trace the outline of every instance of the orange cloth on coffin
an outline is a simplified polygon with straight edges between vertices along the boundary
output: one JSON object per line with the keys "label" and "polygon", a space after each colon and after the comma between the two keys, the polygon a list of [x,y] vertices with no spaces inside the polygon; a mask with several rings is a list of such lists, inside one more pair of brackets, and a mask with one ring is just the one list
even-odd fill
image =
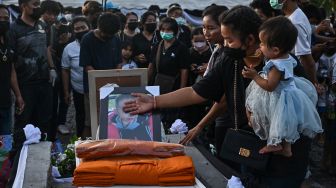
{"label": "orange cloth on coffin", "polygon": [[124,185],[148,185],[171,186],[186,186],[195,184],[195,173],[193,163],[191,157],[187,156],[180,156],[162,159],[145,156],[122,156],[118,157],[107,158],[91,161],[85,161],[79,164],[79,165],[75,170],[73,184],[76,186],[101,186]]}
{"label": "orange cloth on coffin", "polygon": [[76,152],[78,158],[82,158],[86,160],[91,159],[96,159],[106,157],[126,155],[141,155],[163,157],[169,157],[185,155],[184,146],[180,144],[169,143],[150,141],[131,140],[121,139],[105,139],[107,140],[86,141],[76,146]]}

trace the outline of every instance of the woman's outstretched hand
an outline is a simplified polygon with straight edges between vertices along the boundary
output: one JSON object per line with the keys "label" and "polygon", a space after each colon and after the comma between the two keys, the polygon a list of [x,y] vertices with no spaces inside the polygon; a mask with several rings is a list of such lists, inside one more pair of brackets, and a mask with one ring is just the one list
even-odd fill
{"label": "woman's outstretched hand", "polygon": [[195,127],[188,131],[188,133],[179,143],[183,145],[186,145],[192,141],[202,130],[202,128],[198,126]]}
{"label": "woman's outstretched hand", "polygon": [[138,114],[142,114],[150,111],[154,109],[154,98],[153,96],[142,93],[132,93],[131,95],[135,97],[137,97],[133,100],[132,100],[125,102],[125,104],[123,108],[124,111],[133,115]]}

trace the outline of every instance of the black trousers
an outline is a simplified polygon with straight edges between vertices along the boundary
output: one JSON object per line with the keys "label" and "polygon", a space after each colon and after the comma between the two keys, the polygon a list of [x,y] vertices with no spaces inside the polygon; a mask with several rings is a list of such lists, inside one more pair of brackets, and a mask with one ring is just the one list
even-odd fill
{"label": "black trousers", "polygon": [[79,93],[74,90],[72,90],[73,92],[73,96],[74,104],[76,112],[76,133],[77,137],[81,137],[85,126],[84,122],[85,122],[84,98],[84,94]]}

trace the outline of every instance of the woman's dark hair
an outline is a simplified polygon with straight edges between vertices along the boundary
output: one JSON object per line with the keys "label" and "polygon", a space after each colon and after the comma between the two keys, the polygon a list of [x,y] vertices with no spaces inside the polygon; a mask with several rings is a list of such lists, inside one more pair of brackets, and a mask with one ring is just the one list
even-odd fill
{"label": "woman's dark hair", "polygon": [[164,18],[163,18],[160,23],[159,28],[159,30],[161,30],[163,25],[165,24],[168,25],[169,29],[171,29],[173,32],[175,37],[177,34],[179,29],[176,20],[168,17]]}
{"label": "woman's dark hair", "polygon": [[259,34],[258,30],[262,22],[258,15],[251,8],[244,6],[238,5],[240,6],[236,6],[222,14],[219,19],[221,24],[227,26],[231,28],[233,32],[237,32],[239,34],[241,42],[245,43],[248,36],[252,34],[257,42],[258,40],[259,42]]}
{"label": "woman's dark hair", "polygon": [[149,16],[154,16],[156,20],[156,14],[155,13],[151,11],[149,11],[145,12],[141,17],[140,22],[143,26],[144,25],[146,21]]}
{"label": "woman's dark hair", "polygon": [[98,19],[98,26],[99,30],[100,30],[104,33],[112,35],[116,34],[119,30],[121,25],[120,22],[120,20],[118,16],[112,13],[104,13],[100,15]]}
{"label": "woman's dark hair", "polygon": [[254,9],[257,9],[261,10],[263,14],[269,18],[274,16],[275,15],[275,11],[270,5],[269,1],[267,0],[254,0],[250,3],[250,7]]}
{"label": "woman's dark hair", "polygon": [[7,6],[2,4],[0,4],[0,9],[6,9],[9,14],[10,14],[10,12]]}
{"label": "woman's dark hair", "polygon": [[132,42],[128,41],[124,41],[126,42],[122,42],[121,47],[121,49],[125,49],[129,47],[131,47],[132,51],[133,50],[133,46]]}
{"label": "woman's dark hair", "polygon": [[304,4],[301,8],[304,13],[307,17],[309,19],[315,18],[319,24],[322,20],[320,11],[318,7],[312,4]]}
{"label": "woman's dark hair", "polygon": [[120,30],[123,30],[125,26],[127,18],[126,17],[123,13],[119,12],[115,12],[114,14],[118,16],[120,21]]}
{"label": "woman's dark hair", "polygon": [[218,19],[220,15],[224,12],[228,10],[229,9],[225,6],[212,5],[208,7],[203,11],[202,16],[203,17],[208,16],[218,24],[216,25],[220,25],[220,24]]}
{"label": "woman's dark hair", "polygon": [[96,13],[104,11],[103,10],[102,5],[96,1],[86,1],[83,6],[82,11],[83,15],[87,16],[90,15],[96,14]]}
{"label": "woman's dark hair", "polygon": [[191,33],[191,38],[196,35],[203,35],[204,33],[203,32],[203,28],[202,27],[198,27],[198,28],[193,29]]}
{"label": "woman's dark hair", "polygon": [[271,48],[274,47],[278,47],[280,51],[280,53],[286,53],[291,51],[294,47],[296,43],[298,32],[296,28],[291,22],[290,20],[283,16],[280,16],[269,19],[261,25],[260,30],[263,34],[267,47]]}
{"label": "woman's dark hair", "polygon": [[74,29],[74,25],[79,22],[85,22],[89,29],[90,29],[90,24],[88,20],[87,21],[86,17],[82,16],[80,16],[73,18],[73,19],[71,23],[71,29],[73,30]]}
{"label": "woman's dark hair", "polygon": [[47,12],[54,13],[52,14],[57,15],[61,12],[61,8],[58,2],[51,0],[44,0],[46,1],[42,1],[40,6],[41,8],[42,15],[43,14]]}
{"label": "woman's dark hair", "polygon": [[160,13],[160,7],[157,5],[150,5],[148,9],[148,11],[157,12],[159,17]]}
{"label": "woman's dark hair", "polygon": [[134,15],[138,20],[138,15],[136,13],[132,12],[128,12],[126,15],[126,19],[128,19],[128,17]]}

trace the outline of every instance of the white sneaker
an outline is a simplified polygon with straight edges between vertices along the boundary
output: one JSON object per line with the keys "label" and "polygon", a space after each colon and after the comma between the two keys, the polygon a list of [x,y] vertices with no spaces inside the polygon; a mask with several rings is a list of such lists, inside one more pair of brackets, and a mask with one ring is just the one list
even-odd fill
{"label": "white sneaker", "polygon": [[69,134],[70,132],[69,128],[65,125],[61,124],[58,126],[58,131],[62,134]]}

